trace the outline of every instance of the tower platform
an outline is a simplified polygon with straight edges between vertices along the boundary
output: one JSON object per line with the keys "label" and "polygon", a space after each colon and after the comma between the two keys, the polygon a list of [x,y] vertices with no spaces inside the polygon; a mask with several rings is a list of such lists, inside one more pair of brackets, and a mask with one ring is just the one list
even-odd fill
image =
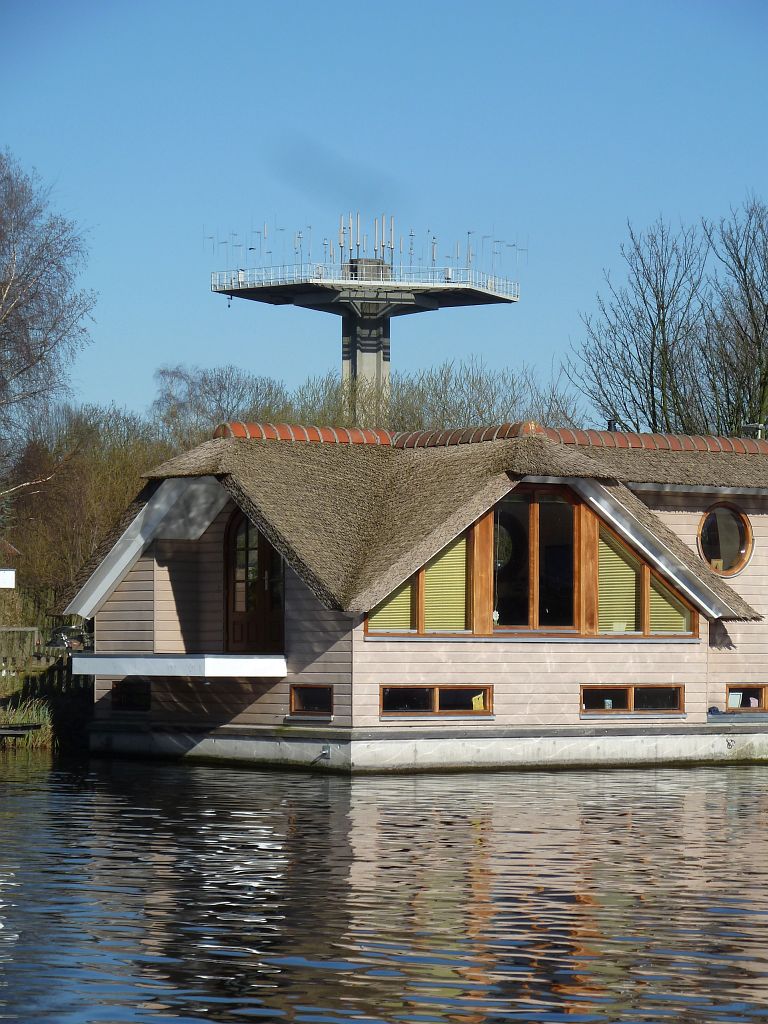
{"label": "tower platform", "polygon": [[342,316],[342,376],[344,380],[356,380],[383,390],[389,385],[390,321],[393,317],[443,308],[517,302],[519,298],[519,285],[511,280],[463,267],[412,267],[392,264],[380,259],[351,258],[343,263],[314,262],[285,266],[254,268],[212,273],[211,291],[275,305],[292,305]]}

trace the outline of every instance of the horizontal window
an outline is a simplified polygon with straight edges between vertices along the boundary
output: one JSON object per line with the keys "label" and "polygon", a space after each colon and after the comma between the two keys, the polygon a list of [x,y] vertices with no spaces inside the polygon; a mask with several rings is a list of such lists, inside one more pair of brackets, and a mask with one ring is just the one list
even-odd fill
{"label": "horizontal window", "polygon": [[726,710],[730,712],[751,711],[765,711],[768,707],[766,699],[766,692],[768,686],[760,685],[736,685],[727,686]]}
{"label": "horizontal window", "polygon": [[306,715],[333,715],[333,687],[320,685],[292,685],[290,689],[290,713]]}
{"label": "horizontal window", "polygon": [[128,677],[121,680],[114,681],[111,686],[111,701],[113,711],[140,712],[146,712],[151,710],[151,687],[150,680],[142,677]]}
{"label": "horizontal window", "polygon": [[591,687],[581,686],[581,711],[588,713],[659,713],[682,712],[684,708],[684,688],[680,686],[597,686]]}
{"label": "horizontal window", "polygon": [[492,687],[450,686],[421,686],[417,687],[403,686],[381,686],[381,713],[386,714],[442,714],[447,715],[488,714],[492,713]]}

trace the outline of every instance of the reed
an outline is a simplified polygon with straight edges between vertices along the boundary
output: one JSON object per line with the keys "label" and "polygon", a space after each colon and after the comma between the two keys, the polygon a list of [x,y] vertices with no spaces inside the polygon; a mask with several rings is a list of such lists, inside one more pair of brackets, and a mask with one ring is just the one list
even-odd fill
{"label": "reed", "polygon": [[53,748],[55,740],[51,710],[47,702],[39,698],[31,698],[17,703],[12,703],[0,709],[0,726],[34,725],[39,727],[12,741],[19,746],[37,750]]}

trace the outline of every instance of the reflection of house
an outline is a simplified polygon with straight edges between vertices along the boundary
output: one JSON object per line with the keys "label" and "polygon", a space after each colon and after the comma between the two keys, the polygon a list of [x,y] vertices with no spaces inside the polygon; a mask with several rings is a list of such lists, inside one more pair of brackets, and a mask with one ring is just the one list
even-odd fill
{"label": "reflection of house", "polygon": [[96,654],[75,657],[75,670],[96,675],[97,710],[92,745],[99,750],[197,754],[347,769],[606,763],[768,757],[768,676],[763,655],[768,633],[760,612],[768,602],[764,540],[768,535],[768,441],[552,430],[528,423],[471,431],[415,434],[233,424],[218,428],[214,439],[156,469],[110,546],[65,611],[96,618]]}

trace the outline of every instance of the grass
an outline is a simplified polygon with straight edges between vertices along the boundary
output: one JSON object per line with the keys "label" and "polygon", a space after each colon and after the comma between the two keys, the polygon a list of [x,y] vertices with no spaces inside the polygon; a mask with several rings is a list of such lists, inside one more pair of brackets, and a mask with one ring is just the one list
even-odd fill
{"label": "grass", "polygon": [[16,745],[32,749],[51,749],[54,744],[54,735],[51,711],[47,702],[39,698],[31,698],[16,704],[0,708],[0,726],[31,725],[38,725],[41,727],[33,730],[13,741]]}

